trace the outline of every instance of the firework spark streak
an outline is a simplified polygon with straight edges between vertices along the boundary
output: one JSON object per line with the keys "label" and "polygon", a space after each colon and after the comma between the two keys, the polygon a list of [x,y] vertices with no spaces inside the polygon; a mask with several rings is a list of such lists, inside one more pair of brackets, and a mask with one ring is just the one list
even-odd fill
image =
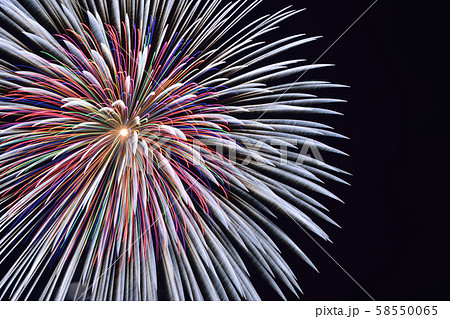
{"label": "firework spark streak", "polygon": [[300,291],[295,275],[281,255],[281,249],[290,250],[314,268],[312,263],[277,223],[277,217],[289,217],[307,230],[326,240],[328,236],[316,223],[318,218],[338,225],[325,215],[326,208],[313,198],[314,193],[338,199],[322,185],[326,179],[344,183],[338,175],[347,173],[301,152],[304,146],[311,146],[318,152],[344,153],[317,140],[323,137],[343,138],[328,126],[303,118],[311,114],[339,114],[320,105],[341,101],[311,94],[311,89],[343,87],[322,81],[306,81],[290,83],[288,79],[307,70],[329,66],[324,64],[308,65],[303,59],[269,63],[281,53],[319,38],[294,35],[266,44],[261,39],[279,23],[300,11],[287,8],[249,23],[244,19],[261,1],[212,2],[115,0],[69,1],[32,1],[0,0],[0,209],[0,258],[11,264],[0,282],[1,299],[26,299],[38,290],[38,299],[63,300],[74,283],[88,289],[77,289],[76,298],[98,300],[155,300],[163,298],[174,300],[256,300],[260,298],[250,279],[249,265],[282,297],[285,287],[296,294]]}

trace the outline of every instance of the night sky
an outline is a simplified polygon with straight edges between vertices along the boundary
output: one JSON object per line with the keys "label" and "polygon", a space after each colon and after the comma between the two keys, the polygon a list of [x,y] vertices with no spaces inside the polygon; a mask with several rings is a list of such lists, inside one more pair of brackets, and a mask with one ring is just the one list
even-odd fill
{"label": "night sky", "polygon": [[[320,72],[312,71],[304,78],[326,80],[352,86],[348,89],[333,91],[334,96],[348,100],[347,104],[335,106],[346,116],[322,119],[324,123],[334,126],[336,131],[350,137],[351,141],[333,142],[351,156],[332,158],[330,162],[351,172],[353,176],[347,179],[351,187],[330,184],[330,188],[345,201],[345,205],[329,201],[330,214],[343,228],[325,227],[334,244],[319,242],[338,263],[376,300],[450,300],[448,219],[448,180],[445,176],[449,131],[449,54],[445,45],[449,42],[443,9],[409,1],[378,1],[317,63],[335,63],[335,67]],[[314,62],[374,1],[312,1],[296,1],[295,7],[308,9],[283,25],[276,33],[304,32],[308,35],[324,35],[321,39],[297,50],[301,55]],[[320,270],[320,275],[300,263],[296,269],[303,292],[302,300],[371,300],[302,230],[292,229],[291,236],[295,237]],[[263,10],[273,10],[280,6],[289,5],[293,1],[271,1]]]}
{"label": "night sky", "polygon": [[[374,1],[326,0],[267,0],[250,15],[255,18],[293,4],[296,9],[307,8],[307,10],[282,23],[279,29],[264,37],[269,41],[300,33],[310,36],[323,35],[321,39],[294,49],[276,58],[276,62],[287,59],[306,58],[311,64],[328,49],[317,63],[333,63],[335,67],[309,71],[301,80],[323,80],[347,85],[352,88],[317,91],[318,96],[344,99],[349,102],[330,106],[345,116],[320,116],[316,120],[334,127],[337,132],[348,136],[350,140],[328,140],[329,144],[342,150],[351,156],[326,156],[326,161],[353,174],[345,178],[352,187],[327,182],[327,188],[344,200],[344,204],[325,198],[319,198],[330,210],[329,214],[343,229],[320,223],[334,243],[327,243],[316,237],[312,237],[376,300],[450,300],[449,251],[449,209],[447,205],[448,180],[445,176],[449,131],[449,54],[445,44],[449,43],[448,27],[444,22],[446,13],[443,9],[405,1],[379,1],[343,36],[344,32]],[[286,221],[285,229],[319,269],[320,275],[296,257],[284,254],[297,276],[304,293],[300,300],[370,300],[369,296],[302,230]],[[259,287],[264,300],[279,300],[278,296],[255,277],[255,285]],[[291,300],[299,300],[293,295],[286,295]],[[339,40],[330,47],[342,35]]]}

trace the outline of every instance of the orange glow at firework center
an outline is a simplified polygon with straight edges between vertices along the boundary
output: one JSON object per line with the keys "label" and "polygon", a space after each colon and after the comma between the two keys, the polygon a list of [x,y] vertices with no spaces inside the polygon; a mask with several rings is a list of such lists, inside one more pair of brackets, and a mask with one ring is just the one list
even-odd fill
{"label": "orange glow at firework center", "polygon": [[119,132],[122,137],[127,137],[129,133],[128,129],[122,128],[124,129],[119,130],[121,131]]}

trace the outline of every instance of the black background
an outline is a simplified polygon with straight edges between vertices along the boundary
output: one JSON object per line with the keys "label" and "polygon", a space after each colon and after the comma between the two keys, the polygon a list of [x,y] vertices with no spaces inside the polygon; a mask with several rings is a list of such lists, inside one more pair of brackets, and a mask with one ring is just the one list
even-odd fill
{"label": "black background", "polygon": [[[333,163],[352,173],[353,177],[346,179],[353,185],[347,188],[332,184],[331,189],[341,196],[346,204],[330,202],[331,215],[344,229],[338,229],[324,226],[334,243],[319,242],[337,262],[377,300],[450,300],[448,218],[449,210],[445,204],[449,180],[445,177],[449,130],[448,93],[449,58],[448,51],[449,37],[444,8],[414,1],[379,1],[317,62],[337,64],[324,73],[310,72],[304,78],[326,80],[352,87],[336,92],[335,96],[349,100],[345,105],[336,107],[346,116],[322,120],[352,140],[340,143],[340,148],[350,154],[349,158],[334,159]],[[308,8],[283,24],[278,34],[303,33],[325,37],[296,51],[313,63],[374,1],[325,0],[315,1],[276,1],[264,2],[258,10],[268,13],[293,3],[295,9]],[[295,269],[304,293],[301,300],[371,300],[309,237],[297,229],[296,234],[300,245],[320,270],[320,275],[300,263]],[[278,299],[269,290],[265,290],[265,299]]]}
{"label": "black background", "polygon": [[[321,121],[335,127],[336,131],[350,137],[350,141],[334,142],[339,148],[348,153],[350,157],[330,158],[331,163],[350,172],[354,175],[348,179],[352,187],[333,184],[329,187],[345,201],[345,205],[331,201],[327,202],[331,217],[341,225],[340,229],[321,224],[331,237],[333,244],[319,241],[330,255],[376,300],[450,300],[448,217],[449,210],[445,204],[449,180],[444,177],[449,134],[448,91],[449,58],[446,13],[445,9],[411,1],[386,1],[380,0],[324,54],[318,63],[333,63],[337,65],[325,71],[312,71],[304,77],[309,80],[315,79],[348,85],[352,88],[333,91],[333,97],[349,100],[346,104],[335,107],[346,115],[342,117],[329,117]],[[357,0],[266,0],[251,14],[257,17],[264,13],[272,13],[292,3],[296,9],[307,8],[307,10],[286,21],[266,38],[274,40],[289,34],[305,33],[310,36],[321,35],[325,37],[289,53],[291,58],[307,58],[309,62],[315,62],[374,1]],[[304,293],[301,300],[370,300],[369,296],[328,256],[305,234],[296,227],[287,230],[321,271],[319,275],[297,259],[286,256],[296,273]],[[278,296],[269,289],[262,289],[262,298],[268,300],[278,300]],[[294,295],[287,295],[288,299],[297,300]]]}

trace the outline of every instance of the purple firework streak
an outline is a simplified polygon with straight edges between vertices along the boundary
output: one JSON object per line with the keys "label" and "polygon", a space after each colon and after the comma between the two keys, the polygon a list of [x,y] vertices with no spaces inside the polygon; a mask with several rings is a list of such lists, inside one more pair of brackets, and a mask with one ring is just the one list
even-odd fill
{"label": "purple firework streak", "polygon": [[260,40],[279,23],[301,11],[288,8],[248,23],[242,21],[261,1],[212,2],[120,0],[110,1],[28,1],[0,0],[0,162],[0,262],[10,264],[0,282],[1,298],[15,300],[37,295],[41,300],[63,300],[67,298],[85,300],[260,300],[248,267],[253,267],[262,279],[284,299],[283,288],[296,294],[301,291],[294,273],[281,255],[282,250],[290,250],[315,269],[311,261],[281,228],[276,219],[283,217],[327,241],[329,236],[312,220],[318,218],[338,226],[324,213],[328,210],[314,198],[314,193],[338,199],[323,186],[325,179],[346,183],[338,176],[347,173],[299,151],[306,145],[320,152],[344,153],[317,140],[321,137],[343,138],[328,126],[305,119],[310,114],[339,114],[320,105],[342,101],[310,94],[311,89],[343,87],[323,81],[299,81],[298,76],[309,70],[329,66],[324,64],[307,64],[300,59],[270,63],[278,54],[319,38],[300,35],[289,36],[268,44]]}

